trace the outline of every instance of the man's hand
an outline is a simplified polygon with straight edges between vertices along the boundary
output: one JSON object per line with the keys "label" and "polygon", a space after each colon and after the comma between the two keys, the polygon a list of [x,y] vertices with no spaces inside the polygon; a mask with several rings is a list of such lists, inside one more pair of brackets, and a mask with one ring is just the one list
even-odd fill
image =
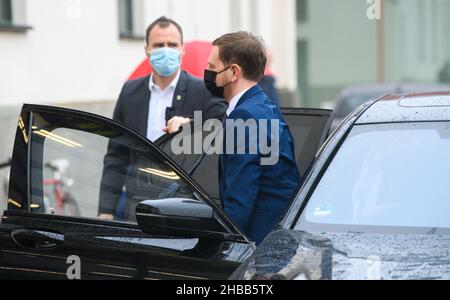
{"label": "man's hand", "polygon": [[190,122],[190,119],[188,118],[176,116],[174,117],[168,121],[167,126],[162,129],[165,132],[171,134],[179,131],[179,130],[182,125]]}
{"label": "man's hand", "polygon": [[108,221],[114,220],[114,216],[111,214],[101,214],[97,217],[100,219],[105,220],[110,220]]}

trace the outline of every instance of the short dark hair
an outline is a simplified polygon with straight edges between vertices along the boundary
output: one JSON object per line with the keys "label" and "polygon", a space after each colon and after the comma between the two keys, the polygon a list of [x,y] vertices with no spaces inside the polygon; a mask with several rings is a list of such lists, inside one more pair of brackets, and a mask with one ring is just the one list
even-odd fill
{"label": "short dark hair", "polygon": [[150,33],[155,26],[158,26],[162,28],[166,28],[170,26],[171,24],[175,26],[178,31],[179,31],[181,39],[181,44],[183,44],[183,32],[181,27],[178,23],[171,19],[167,17],[163,16],[161,16],[150,24],[147,28],[146,31],[146,42],[148,46],[149,41],[149,37]]}
{"label": "short dark hair", "polygon": [[236,64],[242,68],[244,78],[254,81],[259,82],[263,77],[267,61],[265,48],[263,39],[245,31],[240,31],[238,32],[225,34],[213,41],[213,45],[219,47],[219,57],[225,65]]}

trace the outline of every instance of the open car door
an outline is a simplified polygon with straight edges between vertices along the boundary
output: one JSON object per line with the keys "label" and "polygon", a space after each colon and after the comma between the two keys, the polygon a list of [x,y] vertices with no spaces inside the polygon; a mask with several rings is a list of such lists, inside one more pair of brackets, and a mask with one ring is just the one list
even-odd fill
{"label": "open car door", "polygon": [[[284,117],[290,128],[295,144],[295,153],[297,165],[300,171],[301,176],[303,179],[313,163],[316,153],[328,135],[334,114],[331,110],[319,109],[295,108],[281,108]],[[172,152],[171,142],[176,135],[165,135],[158,139],[155,143],[185,170],[209,195],[216,202],[220,204],[218,180],[218,155],[204,155],[206,153],[177,155]],[[190,132],[191,136],[198,135],[206,136],[210,133],[203,130],[203,126],[198,125],[191,122],[191,128]],[[222,120],[223,114],[210,117]],[[202,142],[204,145],[204,138]]]}
{"label": "open car door", "polygon": [[[192,178],[165,153],[144,137],[113,120],[88,113],[67,109],[36,105],[24,105],[18,122],[12,160],[7,210],[3,214],[0,226],[0,278],[52,278],[111,279],[129,278],[146,279],[226,279],[245,257],[252,252],[253,247],[248,240],[224,214],[222,210]],[[111,219],[99,218],[103,212],[111,212],[116,217]]]}

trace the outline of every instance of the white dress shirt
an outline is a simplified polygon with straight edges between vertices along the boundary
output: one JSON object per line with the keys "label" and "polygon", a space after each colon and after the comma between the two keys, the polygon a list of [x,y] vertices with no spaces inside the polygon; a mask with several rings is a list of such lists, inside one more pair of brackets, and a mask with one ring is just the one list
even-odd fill
{"label": "white dress shirt", "polygon": [[233,97],[229,104],[228,108],[226,112],[226,114],[228,117],[235,108],[237,104],[240,99],[251,87],[249,88],[244,90],[238,94]]}
{"label": "white dress shirt", "polygon": [[149,101],[149,109],[147,129],[147,138],[153,142],[166,133],[162,130],[166,125],[166,121],[165,116],[167,107],[171,107],[176,86],[178,82],[180,75],[180,71],[178,71],[178,74],[166,89],[162,90],[154,83],[153,79],[153,75],[151,75],[149,83],[149,87],[151,94]]}

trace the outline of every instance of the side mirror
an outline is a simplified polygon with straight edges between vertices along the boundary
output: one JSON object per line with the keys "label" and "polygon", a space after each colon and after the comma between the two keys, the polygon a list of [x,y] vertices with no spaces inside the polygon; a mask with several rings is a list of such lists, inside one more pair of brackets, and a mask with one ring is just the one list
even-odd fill
{"label": "side mirror", "polygon": [[146,200],[138,204],[136,208],[136,215],[137,223],[144,232],[152,234],[157,234],[187,237],[198,237],[201,235],[218,233],[221,235],[226,234],[227,230],[222,226],[216,218],[212,208],[208,205],[198,200],[178,198],[169,198],[158,200]]}

